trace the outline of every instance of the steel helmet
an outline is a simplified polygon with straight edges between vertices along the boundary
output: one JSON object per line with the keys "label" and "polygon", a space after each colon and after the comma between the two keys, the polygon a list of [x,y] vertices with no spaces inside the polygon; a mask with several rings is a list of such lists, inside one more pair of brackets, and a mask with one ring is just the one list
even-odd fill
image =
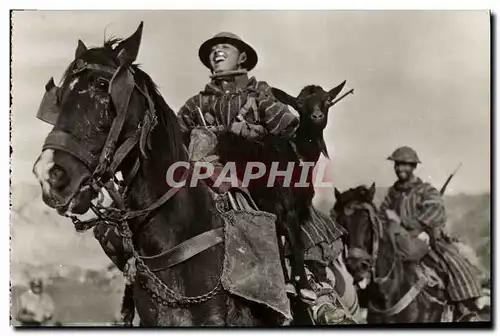
{"label": "steel helmet", "polygon": [[417,164],[421,162],[415,150],[410,147],[406,146],[404,146],[395,150],[387,159],[396,162],[413,163]]}
{"label": "steel helmet", "polygon": [[256,51],[248,44],[241,38],[235,34],[228,32],[222,32],[217,34],[212,38],[206,41],[200,46],[199,51],[199,57],[202,62],[207,68],[211,69],[211,66],[209,57],[213,46],[220,43],[229,43],[233,45],[238,48],[242,52],[246,52],[247,56],[246,60],[241,66],[249,71],[254,68],[258,61],[258,57]]}

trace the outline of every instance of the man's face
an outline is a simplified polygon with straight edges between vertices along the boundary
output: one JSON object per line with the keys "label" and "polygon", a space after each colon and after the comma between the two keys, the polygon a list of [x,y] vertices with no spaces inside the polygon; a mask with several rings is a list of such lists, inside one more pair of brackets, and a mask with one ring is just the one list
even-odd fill
{"label": "man's face", "polygon": [[416,167],[416,165],[412,163],[399,162],[395,162],[394,169],[397,176],[398,180],[404,182],[404,181],[408,181],[413,176],[413,172]]}
{"label": "man's face", "polygon": [[38,294],[42,293],[43,291],[43,287],[41,283],[37,282],[31,284],[31,289],[33,293]]}
{"label": "man's face", "polygon": [[221,43],[223,44],[218,44],[213,47],[210,56],[210,62],[214,73],[217,73],[239,69],[241,64],[246,60],[246,54],[241,52],[234,46],[228,43]]}

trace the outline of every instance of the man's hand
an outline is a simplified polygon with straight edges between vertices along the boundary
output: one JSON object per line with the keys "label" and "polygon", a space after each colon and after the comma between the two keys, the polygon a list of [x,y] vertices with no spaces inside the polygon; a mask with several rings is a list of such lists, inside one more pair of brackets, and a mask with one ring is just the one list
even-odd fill
{"label": "man's hand", "polygon": [[399,217],[396,213],[396,212],[390,209],[387,209],[386,212],[387,218],[391,221],[396,223],[399,224],[401,223],[401,221]]}
{"label": "man's hand", "polygon": [[231,132],[246,138],[246,139],[257,140],[262,138],[266,133],[266,131],[264,127],[260,125],[251,124],[244,121],[234,122],[231,126]]}

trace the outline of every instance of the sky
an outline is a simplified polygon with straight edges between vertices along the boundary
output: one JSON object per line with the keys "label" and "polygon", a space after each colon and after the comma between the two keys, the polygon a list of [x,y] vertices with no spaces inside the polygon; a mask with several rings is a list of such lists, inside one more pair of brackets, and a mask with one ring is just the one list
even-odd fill
{"label": "sky", "polygon": [[12,184],[36,182],[30,170],[51,127],[35,118],[44,90],[44,86],[52,75],[57,83],[63,71],[73,59],[79,38],[88,46],[99,46],[108,36],[127,37],[144,21],[143,39],[137,60],[158,85],[165,100],[176,111],[209,81],[209,72],[198,59],[198,47],[207,39],[221,31],[230,31],[237,34],[255,48],[259,56],[259,64],[250,74],[295,96],[304,85],[317,84],[328,90],[347,79],[346,90],[353,88],[355,92],[330,110],[329,123],[324,133],[331,160],[331,176],[336,187],[341,190],[363,184],[391,185],[395,179],[392,164],[385,159],[399,146],[408,145],[415,149],[423,163],[416,171],[419,176],[439,188],[461,161],[462,168],[449,186],[447,193],[477,193],[490,191],[490,33],[489,12],[483,11],[253,11],[30,11],[14,13],[12,36]]}

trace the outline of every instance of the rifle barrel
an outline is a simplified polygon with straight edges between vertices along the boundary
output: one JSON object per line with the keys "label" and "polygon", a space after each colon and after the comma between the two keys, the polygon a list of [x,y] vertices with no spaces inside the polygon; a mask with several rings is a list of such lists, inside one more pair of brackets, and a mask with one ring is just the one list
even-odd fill
{"label": "rifle barrel", "polygon": [[457,167],[449,176],[440,190],[440,195],[442,196],[444,193],[448,185],[451,180],[461,167],[462,163],[460,163]]}
{"label": "rifle barrel", "polygon": [[334,105],[347,96],[347,95],[352,94],[354,93],[354,89],[352,89],[350,90],[332,102],[331,105],[332,106]]}

